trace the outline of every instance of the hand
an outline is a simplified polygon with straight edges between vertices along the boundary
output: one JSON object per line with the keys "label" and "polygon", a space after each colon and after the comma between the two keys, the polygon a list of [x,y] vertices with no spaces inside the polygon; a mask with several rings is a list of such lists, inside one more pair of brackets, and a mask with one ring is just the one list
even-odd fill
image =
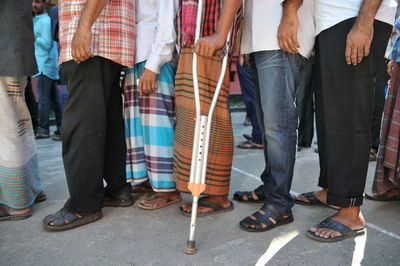
{"label": "hand", "polygon": [[157,87],[157,73],[154,72],[146,68],[144,68],[144,70],[142,73],[142,74],[139,79],[138,90],[139,95],[141,96],[146,94],[150,94],[156,91]]}
{"label": "hand", "polygon": [[291,53],[292,54],[296,54],[298,53],[298,49],[300,46],[297,36],[298,33],[299,23],[298,17],[296,12],[294,12],[290,14],[285,14],[282,18],[278,31],[278,40],[280,48],[285,52]]}
{"label": "hand", "polygon": [[197,41],[195,48],[195,52],[201,56],[212,57],[216,51],[224,47],[226,40],[222,38],[217,33],[213,35],[207,37],[201,38]]}
{"label": "hand", "polygon": [[345,55],[347,64],[351,64],[356,65],[360,63],[364,57],[368,56],[370,51],[370,47],[373,37],[373,25],[359,25],[357,22],[353,27],[349,33],[347,37]]}
{"label": "hand", "polygon": [[387,72],[389,76],[392,76],[393,67],[394,65],[394,61],[391,60],[388,64]]}
{"label": "hand", "polygon": [[72,40],[72,56],[74,60],[78,63],[83,62],[92,57],[93,57],[93,55],[90,49],[90,45],[92,36],[92,34],[90,30],[78,29],[74,36]]}

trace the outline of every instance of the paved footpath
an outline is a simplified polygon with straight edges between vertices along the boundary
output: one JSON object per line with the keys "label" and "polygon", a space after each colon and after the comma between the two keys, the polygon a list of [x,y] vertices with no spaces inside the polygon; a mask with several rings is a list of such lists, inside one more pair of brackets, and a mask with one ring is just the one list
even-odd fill
{"label": "paved footpath", "polygon": [[[235,203],[234,211],[219,215],[199,218],[197,226],[197,240],[198,254],[191,256],[185,255],[183,251],[188,235],[190,219],[181,215],[176,205],[155,211],[144,211],[135,206],[127,208],[103,208],[103,220],[69,231],[57,233],[50,233],[42,230],[41,221],[44,216],[54,212],[61,208],[68,195],[61,157],[61,144],[48,140],[38,140],[41,177],[44,190],[48,197],[46,202],[36,205],[33,217],[24,221],[0,223],[0,265],[50,265],[234,265],[396,265],[400,265],[400,202],[384,203],[365,201],[364,213],[368,223],[366,235],[332,244],[318,243],[308,239],[304,233],[310,226],[335,213],[332,209],[296,205],[293,210],[295,219],[294,223],[263,233],[250,233],[239,230],[238,223],[241,219],[257,210],[261,204],[253,204]],[[264,165],[262,150],[243,150],[235,149],[231,191],[252,189],[261,184],[258,177]],[[310,191],[317,188],[318,164],[318,156],[311,148],[298,153],[292,189],[298,192]],[[243,140],[241,134],[250,132],[250,127],[243,127],[244,113],[232,113],[236,144]],[[366,191],[370,192],[375,165],[371,162],[369,170]],[[184,202],[190,201],[190,196],[184,196]]]}

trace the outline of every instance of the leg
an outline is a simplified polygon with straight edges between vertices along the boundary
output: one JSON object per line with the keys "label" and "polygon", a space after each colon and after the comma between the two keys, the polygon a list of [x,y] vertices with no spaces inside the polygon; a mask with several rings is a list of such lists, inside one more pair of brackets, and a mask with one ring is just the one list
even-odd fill
{"label": "leg", "polygon": [[94,57],[80,64],[70,61],[63,64],[63,76],[66,80],[70,93],[64,111],[64,119],[62,130],[63,157],[67,180],[70,193],[70,198],[65,206],[68,210],[79,213],[84,212],[95,212],[101,209],[103,205],[104,190],[103,185],[106,143],[107,135],[108,104],[111,90],[112,90],[116,79],[119,75],[121,66],[109,60],[99,57]]}
{"label": "leg", "polygon": [[[362,203],[367,171],[371,136],[371,121],[373,101],[373,78],[380,61],[383,56],[391,30],[390,25],[376,21],[370,55],[356,66],[346,65],[343,55],[348,32],[354,24],[355,19],[350,19],[340,23],[318,35],[318,46],[322,84],[321,89],[324,106],[323,107],[325,123],[326,141],[328,191],[327,203],[341,207],[338,213],[329,219],[344,226],[346,230],[335,229],[330,226],[331,222],[327,223],[322,222],[318,226],[310,228],[310,234],[320,239],[335,238],[340,240],[342,236],[356,232],[363,229],[365,222],[360,210]],[[335,49],[328,49],[329,43],[336,42]],[[346,153],[341,152],[346,149]]]}
{"label": "leg", "polygon": [[57,130],[58,131],[60,130],[62,123],[62,115],[63,107],[62,105],[60,93],[58,89],[58,82],[57,80],[53,80],[51,90],[51,100],[53,108],[55,114]]}
{"label": "leg", "polygon": [[259,52],[254,54],[254,61],[256,65],[259,84],[258,97],[257,101],[260,112],[259,118],[263,123],[261,128],[264,128],[265,144],[264,148],[265,154],[266,167],[263,173],[262,178],[269,203],[285,215],[291,214],[291,208],[293,205],[293,201],[289,193],[293,175],[296,147],[296,140],[297,136],[296,132],[298,119],[295,104],[295,89],[298,85],[300,73],[300,68],[305,64],[305,60],[299,56],[295,56],[287,54],[281,51],[269,51],[267,52]]}
{"label": "leg", "polygon": [[51,109],[51,92],[54,81],[42,74],[37,77],[38,90],[39,98],[39,104],[38,108],[39,114],[39,134],[37,138],[48,138],[50,133],[49,130],[49,117]]}
{"label": "leg", "polygon": [[262,144],[262,132],[258,124],[255,103],[255,88],[254,83],[252,79],[251,71],[250,67],[245,65],[241,66],[238,61],[237,68],[241,88],[242,92],[242,96],[246,106],[247,114],[252,124],[253,129],[252,130],[252,141],[258,144]]}
{"label": "leg", "polygon": [[28,77],[28,81],[27,85],[25,89],[25,99],[29,112],[31,116],[32,124],[34,132],[35,134],[38,129],[38,104],[35,98],[32,87],[32,82],[30,77]]}
{"label": "leg", "polygon": [[298,136],[298,147],[311,147],[313,137],[314,129],[313,125],[314,121],[313,116],[314,107],[313,100],[313,88],[312,79],[313,59],[310,59],[307,63],[303,70],[301,74],[300,81],[296,95],[296,104],[298,112],[299,117]]}

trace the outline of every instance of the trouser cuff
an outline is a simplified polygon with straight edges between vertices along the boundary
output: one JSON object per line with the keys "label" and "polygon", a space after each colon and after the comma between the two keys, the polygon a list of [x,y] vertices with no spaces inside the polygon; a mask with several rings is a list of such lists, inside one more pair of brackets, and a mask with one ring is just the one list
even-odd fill
{"label": "trouser cuff", "polygon": [[328,192],[327,199],[327,204],[329,205],[338,206],[342,208],[344,208],[360,206],[363,204],[363,196],[359,197],[342,197],[336,196],[329,194],[329,190]]}

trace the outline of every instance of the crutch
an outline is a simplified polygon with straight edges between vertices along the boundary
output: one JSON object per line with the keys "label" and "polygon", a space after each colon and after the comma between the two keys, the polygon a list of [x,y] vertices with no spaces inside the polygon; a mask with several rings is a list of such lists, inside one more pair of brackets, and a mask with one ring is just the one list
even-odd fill
{"label": "crutch", "polygon": [[[228,35],[226,44],[224,48],[224,56],[223,58],[221,72],[209,110],[208,115],[201,115],[199,93],[197,66],[197,54],[193,52],[193,62],[192,67],[196,113],[193,145],[190,178],[188,185],[188,189],[191,193],[193,197],[191,219],[189,240],[187,241],[187,245],[184,251],[187,254],[195,254],[197,251],[195,244],[195,231],[199,196],[205,191],[206,187],[205,180],[206,178],[210,133],[213,113],[215,108],[222,85],[226,70],[227,62],[228,58],[230,31]],[[203,0],[199,0],[197,14],[195,39],[194,43],[196,43],[200,36],[202,18]]]}

